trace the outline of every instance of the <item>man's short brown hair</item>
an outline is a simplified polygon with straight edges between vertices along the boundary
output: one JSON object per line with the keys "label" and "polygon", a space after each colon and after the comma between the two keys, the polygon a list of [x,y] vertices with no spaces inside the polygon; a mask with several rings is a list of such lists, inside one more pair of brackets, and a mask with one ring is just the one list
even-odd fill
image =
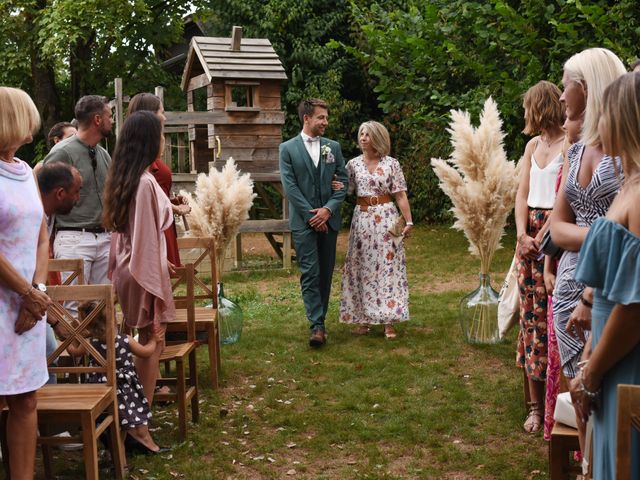
{"label": "man's short brown hair", "polygon": [[324,109],[328,111],[328,104],[323,100],[315,98],[309,98],[301,101],[298,106],[298,111],[299,117],[301,124],[304,124],[304,117],[305,115],[309,116],[313,115],[314,111],[316,107]]}
{"label": "man's short brown hair", "polygon": [[107,97],[96,95],[88,95],[80,98],[75,106],[75,118],[80,126],[88,126],[95,115],[100,115],[104,112],[104,107],[109,105],[109,101]]}

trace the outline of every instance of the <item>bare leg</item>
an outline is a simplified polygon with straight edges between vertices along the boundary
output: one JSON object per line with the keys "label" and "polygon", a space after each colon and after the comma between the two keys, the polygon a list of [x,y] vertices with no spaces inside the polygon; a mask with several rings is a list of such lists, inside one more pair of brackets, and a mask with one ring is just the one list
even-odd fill
{"label": "bare leg", "polygon": [[5,397],[9,412],[7,422],[7,434],[10,456],[9,461],[12,480],[29,480],[34,478],[37,431],[37,404],[36,391]]}
{"label": "bare leg", "polygon": [[[146,397],[150,407],[152,406],[156,383],[159,373],[159,360],[165,345],[164,338],[164,333],[166,329],[166,324],[160,324],[162,331],[162,341],[157,343],[156,349],[152,355],[146,358],[136,357],[135,362],[135,366]],[[153,334],[153,325],[140,329],[139,336],[139,342],[145,346]]]}
{"label": "bare leg", "polygon": [[533,380],[528,376],[527,382],[528,381],[530,397],[530,409],[526,420],[524,426],[525,431],[532,433],[539,431],[543,425],[544,417],[544,390],[545,382]]}

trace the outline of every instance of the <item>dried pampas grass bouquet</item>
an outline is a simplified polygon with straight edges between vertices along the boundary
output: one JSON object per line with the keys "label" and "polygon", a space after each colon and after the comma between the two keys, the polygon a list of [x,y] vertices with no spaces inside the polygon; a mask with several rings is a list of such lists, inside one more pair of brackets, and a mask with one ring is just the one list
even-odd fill
{"label": "dried pampas grass bouquet", "polygon": [[249,211],[256,196],[253,190],[253,182],[248,174],[241,174],[233,158],[229,158],[221,171],[212,166],[208,174],[200,173],[197,178],[195,187],[195,196],[182,190],[180,194],[187,198],[191,211],[189,217],[190,231],[193,236],[212,237],[215,239],[218,268],[221,274],[225,249],[237,233],[241,224],[249,218]]}
{"label": "dried pampas grass bouquet", "polygon": [[503,146],[504,134],[501,129],[502,123],[496,103],[490,98],[485,101],[478,128],[472,127],[469,113],[455,110],[451,112],[450,134],[453,151],[450,160],[431,159],[431,164],[443,190],[451,200],[453,205],[452,211],[456,219],[453,228],[463,231],[468,241],[471,254],[480,257],[480,287],[462,299],[460,305],[460,321],[468,341],[474,343],[493,343],[499,340],[497,317],[498,294],[491,288],[489,274],[493,257],[500,244],[507,218],[514,206],[518,184],[519,170],[515,162],[508,161]]}
{"label": "dried pampas grass bouquet", "polygon": [[507,218],[514,206],[518,184],[519,170],[515,162],[508,161],[503,146],[504,134],[501,129],[502,123],[496,103],[490,98],[485,102],[479,125],[476,129],[471,124],[469,112],[452,110],[450,128],[446,131],[450,132],[453,151],[450,160],[430,159],[433,169],[440,181],[440,187],[451,200],[453,205],[452,211],[456,219],[453,228],[463,231],[470,244],[469,249],[472,255],[479,256],[481,263],[481,274],[488,274],[493,257],[500,244]]}

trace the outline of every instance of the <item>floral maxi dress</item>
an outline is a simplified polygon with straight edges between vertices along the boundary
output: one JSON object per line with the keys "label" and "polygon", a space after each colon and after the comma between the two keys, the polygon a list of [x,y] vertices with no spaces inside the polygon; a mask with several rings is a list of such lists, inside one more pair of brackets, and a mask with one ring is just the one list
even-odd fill
{"label": "floral maxi dress", "polygon": [[[359,205],[355,208],[352,220],[348,248],[343,269],[340,309],[340,321],[344,323],[361,324],[385,324],[409,320],[409,299],[404,246],[402,241],[395,241],[389,230],[399,217],[398,209],[392,201],[362,209]],[[405,179],[399,163],[396,159],[388,156],[382,158],[374,172],[370,173],[365,164],[361,155],[347,162],[346,168],[349,180],[349,192],[361,197],[390,195],[407,189]]]}

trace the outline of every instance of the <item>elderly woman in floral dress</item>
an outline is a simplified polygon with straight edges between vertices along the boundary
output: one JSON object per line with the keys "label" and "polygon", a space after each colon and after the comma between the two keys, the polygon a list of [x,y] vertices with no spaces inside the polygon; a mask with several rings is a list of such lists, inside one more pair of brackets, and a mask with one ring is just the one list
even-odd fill
{"label": "elderly woman in floral dress", "polygon": [[[397,337],[393,323],[409,320],[408,287],[403,239],[409,235],[413,226],[405,179],[399,161],[389,156],[390,140],[388,132],[381,123],[370,121],[360,125],[358,136],[362,155],[350,160],[346,165],[349,181],[348,192],[357,194],[357,202],[352,221],[348,249],[344,265],[340,306],[340,322],[358,325],[354,334],[368,334],[371,325],[384,325],[385,338],[391,339]],[[394,198],[400,210],[401,217],[394,202]]]}

